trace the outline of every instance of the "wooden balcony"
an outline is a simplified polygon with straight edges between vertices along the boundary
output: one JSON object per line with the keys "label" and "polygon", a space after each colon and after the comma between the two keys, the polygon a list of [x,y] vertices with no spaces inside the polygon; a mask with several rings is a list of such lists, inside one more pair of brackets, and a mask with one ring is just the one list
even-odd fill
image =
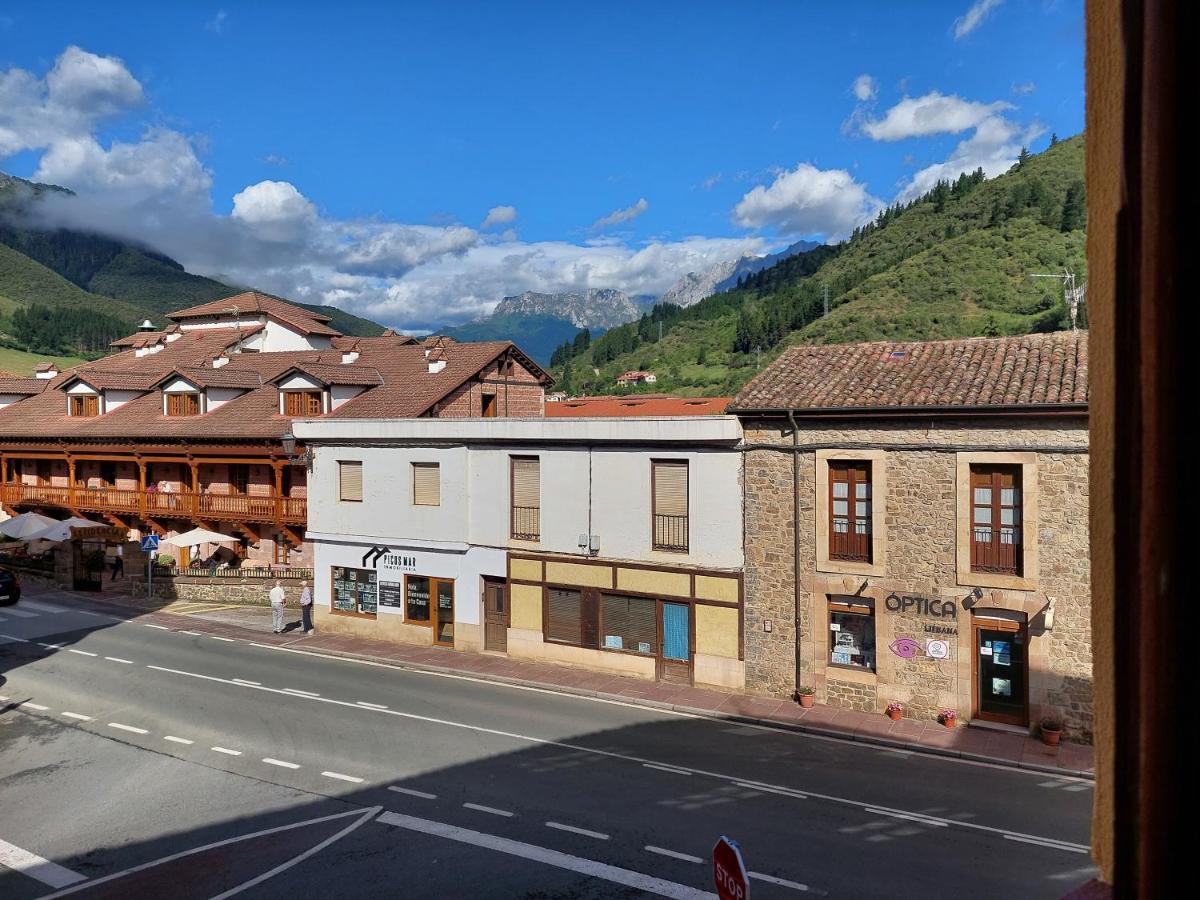
{"label": "wooden balcony", "polygon": [[305,525],[307,517],[307,500],[302,497],[286,497],[275,495],[193,493],[187,492],[149,492],[108,488],[65,487],[9,483],[0,485],[0,499],[9,506],[30,505],[55,506],[70,510],[108,512],[151,518],[254,522]]}

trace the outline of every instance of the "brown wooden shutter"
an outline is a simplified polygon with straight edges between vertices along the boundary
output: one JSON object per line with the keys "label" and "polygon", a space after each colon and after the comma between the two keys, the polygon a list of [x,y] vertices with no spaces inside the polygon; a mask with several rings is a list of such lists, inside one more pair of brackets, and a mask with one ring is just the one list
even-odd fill
{"label": "brown wooden shutter", "polygon": [[581,619],[582,596],[581,591],[550,588],[547,592],[547,607],[546,640],[576,645],[580,645],[582,637]]}
{"label": "brown wooden shutter", "polygon": [[415,462],[412,464],[413,470],[413,505],[440,506],[440,467],[439,463]]}
{"label": "brown wooden shutter", "polygon": [[358,461],[338,461],[339,471],[340,501],[363,501],[363,484],[362,463]]}
{"label": "brown wooden shutter", "polygon": [[652,461],[653,547],[664,549],[687,550],[688,544],[688,461]]}
{"label": "brown wooden shutter", "polygon": [[536,457],[511,457],[511,516],[512,524],[511,533],[514,538],[536,540],[540,538],[540,459]]}

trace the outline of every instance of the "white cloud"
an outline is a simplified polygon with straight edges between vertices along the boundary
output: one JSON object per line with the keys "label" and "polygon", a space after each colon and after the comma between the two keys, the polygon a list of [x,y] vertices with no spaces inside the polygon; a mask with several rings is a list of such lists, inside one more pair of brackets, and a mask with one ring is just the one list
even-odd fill
{"label": "white cloud", "polygon": [[977,0],[964,15],[955,20],[954,35],[956,40],[961,40],[979,27],[993,10],[1002,4],[1003,0]]}
{"label": "white cloud", "polygon": [[272,153],[263,157],[262,161],[270,165],[281,167],[285,167],[289,164],[289,160],[285,157],[281,155]]}
{"label": "white cloud", "polygon": [[968,101],[954,95],[944,95],[936,90],[917,98],[906,97],[887,111],[883,119],[864,121],[861,129],[871,138],[881,141],[894,141],[943,133],[957,133],[975,127],[981,122],[1001,111],[1011,109],[1012,105],[1004,101],[987,104]]}
{"label": "white cloud", "polygon": [[703,179],[699,185],[703,190],[708,191],[712,190],[716,185],[722,181],[722,173],[718,172]]}
{"label": "white cloud", "polygon": [[739,225],[750,228],[770,228],[787,236],[820,236],[827,240],[837,240],[847,235],[858,225],[874,217],[882,204],[846,170],[822,170],[803,162],[792,170],[779,174],[770,186],[757,186],[744,196],[733,211],[733,220]]}
{"label": "white cloud", "polygon": [[1013,93],[1018,95],[1025,96],[1033,94],[1036,89],[1036,84],[1032,81],[1022,83],[1014,83],[1012,86]]}
{"label": "white cloud", "polygon": [[245,225],[262,239],[275,242],[293,241],[303,236],[317,221],[316,207],[290,183],[277,181],[263,181],[246,188],[233,197],[232,217]]}
{"label": "white cloud", "polygon": [[1022,146],[1027,146],[1045,130],[1040,124],[1021,126],[1002,116],[993,116],[979,123],[971,137],[961,141],[945,161],[928,166],[916,172],[900,191],[897,200],[908,201],[928,191],[940,180],[953,180],[963,173],[982,168],[987,177],[994,177],[1008,170],[1015,162]]}
{"label": "white cloud", "polygon": [[645,198],[640,198],[637,202],[628,207],[618,209],[599,219],[592,225],[592,229],[600,229],[632,220],[645,213],[648,208],[648,203]]}
{"label": "white cloud", "polygon": [[518,215],[516,208],[513,206],[497,206],[490,209],[480,227],[486,229],[498,225],[510,223],[516,219]]}
{"label": "white cloud", "polygon": [[852,89],[856,97],[859,101],[866,102],[875,99],[878,89],[878,83],[876,79],[870,75],[865,73],[857,77],[853,84]]}
{"label": "white cloud", "polygon": [[205,23],[205,30],[218,34],[222,33],[226,21],[228,16],[225,10],[218,10],[213,19]]}

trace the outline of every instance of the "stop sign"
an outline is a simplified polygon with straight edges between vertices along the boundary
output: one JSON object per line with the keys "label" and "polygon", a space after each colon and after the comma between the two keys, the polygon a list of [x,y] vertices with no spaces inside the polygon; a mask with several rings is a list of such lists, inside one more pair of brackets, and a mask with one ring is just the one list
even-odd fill
{"label": "stop sign", "polygon": [[745,900],[748,896],[748,876],[742,856],[736,844],[723,835],[713,848],[713,869],[715,886],[720,900]]}

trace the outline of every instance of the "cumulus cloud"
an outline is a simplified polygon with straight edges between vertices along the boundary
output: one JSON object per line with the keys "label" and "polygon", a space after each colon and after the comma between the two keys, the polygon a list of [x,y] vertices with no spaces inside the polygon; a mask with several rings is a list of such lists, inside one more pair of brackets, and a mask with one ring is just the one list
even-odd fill
{"label": "cumulus cloud", "polygon": [[232,217],[242,223],[264,240],[276,242],[292,241],[301,238],[317,221],[316,207],[290,183],[277,181],[263,181],[246,188],[233,197]]}
{"label": "cumulus cloud", "polygon": [[875,99],[878,89],[878,83],[876,79],[870,75],[865,73],[857,77],[853,84],[852,89],[856,97],[859,101],[866,102]]}
{"label": "cumulus cloud", "polygon": [[750,228],[770,228],[781,234],[792,236],[820,236],[827,240],[836,240],[846,236],[858,225],[874,217],[882,204],[846,170],[822,170],[803,162],[791,170],[781,172],[769,186],[759,185],[746,194],[733,210],[733,220],[739,225]]}
{"label": "cumulus cloud", "polygon": [[637,202],[628,207],[618,209],[599,219],[592,225],[592,229],[600,229],[623,223],[641,216],[648,208],[648,203],[645,198],[640,198]]}
{"label": "cumulus cloud", "polygon": [[481,228],[486,229],[499,225],[510,223],[516,219],[518,214],[515,206],[497,206],[490,209],[487,215],[481,225]]}
{"label": "cumulus cloud", "polygon": [[928,191],[940,180],[953,180],[963,173],[982,168],[987,177],[994,177],[1008,170],[1015,162],[1022,146],[1027,146],[1043,132],[1044,128],[1037,123],[1024,127],[1002,116],[992,116],[979,123],[971,136],[958,144],[946,160],[920,169],[902,188],[897,199],[905,202]]}
{"label": "cumulus cloud", "polygon": [[1004,0],[977,0],[964,15],[955,20],[954,27],[954,35],[956,40],[960,40],[976,30],[984,21],[994,9],[1001,5]]}
{"label": "cumulus cloud", "polygon": [[906,97],[888,110],[883,119],[863,121],[862,129],[869,137],[881,141],[894,141],[943,133],[958,133],[977,126],[981,122],[1001,111],[1011,109],[1012,105],[1004,101],[987,104],[968,101],[955,95],[944,95],[936,90],[917,98]]}

